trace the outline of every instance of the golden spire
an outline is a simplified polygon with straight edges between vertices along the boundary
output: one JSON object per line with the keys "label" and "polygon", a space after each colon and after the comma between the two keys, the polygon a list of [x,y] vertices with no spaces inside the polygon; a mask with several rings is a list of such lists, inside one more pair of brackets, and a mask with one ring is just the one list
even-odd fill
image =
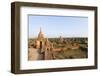
{"label": "golden spire", "polygon": [[44,35],[43,35],[41,27],[40,26],[40,31],[38,35],[38,39],[43,39],[44,37]]}
{"label": "golden spire", "polygon": [[42,30],[40,26],[40,31],[42,34]]}

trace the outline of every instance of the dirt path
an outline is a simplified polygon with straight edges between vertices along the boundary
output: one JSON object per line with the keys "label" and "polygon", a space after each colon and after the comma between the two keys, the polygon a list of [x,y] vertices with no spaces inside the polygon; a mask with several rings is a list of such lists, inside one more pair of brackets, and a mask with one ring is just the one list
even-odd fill
{"label": "dirt path", "polygon": [[29,48],[28,53],[28,60],[40,60],[40,57],[39,50],[34,48]]}

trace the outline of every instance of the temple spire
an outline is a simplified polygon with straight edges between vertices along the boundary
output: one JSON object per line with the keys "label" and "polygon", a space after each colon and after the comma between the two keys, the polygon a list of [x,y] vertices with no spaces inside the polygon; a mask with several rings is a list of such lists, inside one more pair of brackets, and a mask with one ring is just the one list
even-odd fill
{"label": "temple spire", "polygon": [[41,28],[40,26],[40,31],[38,35],[38,39],[44,39],[44,36]]}
{"label": "temple spire", "polygon": [[40,28],[40,32],[42,32],[41,26]]}

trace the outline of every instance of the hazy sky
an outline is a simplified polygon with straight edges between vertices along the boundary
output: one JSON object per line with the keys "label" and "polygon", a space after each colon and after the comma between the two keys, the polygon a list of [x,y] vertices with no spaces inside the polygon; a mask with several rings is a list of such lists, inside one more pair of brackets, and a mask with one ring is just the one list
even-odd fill
{"label": "hazy sky", "polygon": [[34,15],[30,15],[28,16],[29,20],[28,24],[29,28],[28,31],[29,29],[29,38],[30,38],[34,37],[33,38],[38,36],[39,30],[40,32],[40,27],[42,28],[42,32],[43,32],[45,37],[60,37],[58,36],[67,37],[87,37],[88,35],[88,17],[77,17],[71,16],[73,17],[69,16],[50,16],[36,15],[38,16]]}

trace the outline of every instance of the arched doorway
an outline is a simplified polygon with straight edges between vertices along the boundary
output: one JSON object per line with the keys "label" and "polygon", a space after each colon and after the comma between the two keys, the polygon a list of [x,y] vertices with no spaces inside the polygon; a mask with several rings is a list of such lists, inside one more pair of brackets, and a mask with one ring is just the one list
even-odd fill
{"label": "arched doorway", "polygon": [[43,48],[42,44],[43,44],[41,40],[40,43],[40,49],[42,49]]}
{"label": "arched doorway", "polygon": [[43,43],[44,42],[40,41],[40,46],[41,56],[41,60],[44,60],[45,58],[45,52],[43,50]]}

